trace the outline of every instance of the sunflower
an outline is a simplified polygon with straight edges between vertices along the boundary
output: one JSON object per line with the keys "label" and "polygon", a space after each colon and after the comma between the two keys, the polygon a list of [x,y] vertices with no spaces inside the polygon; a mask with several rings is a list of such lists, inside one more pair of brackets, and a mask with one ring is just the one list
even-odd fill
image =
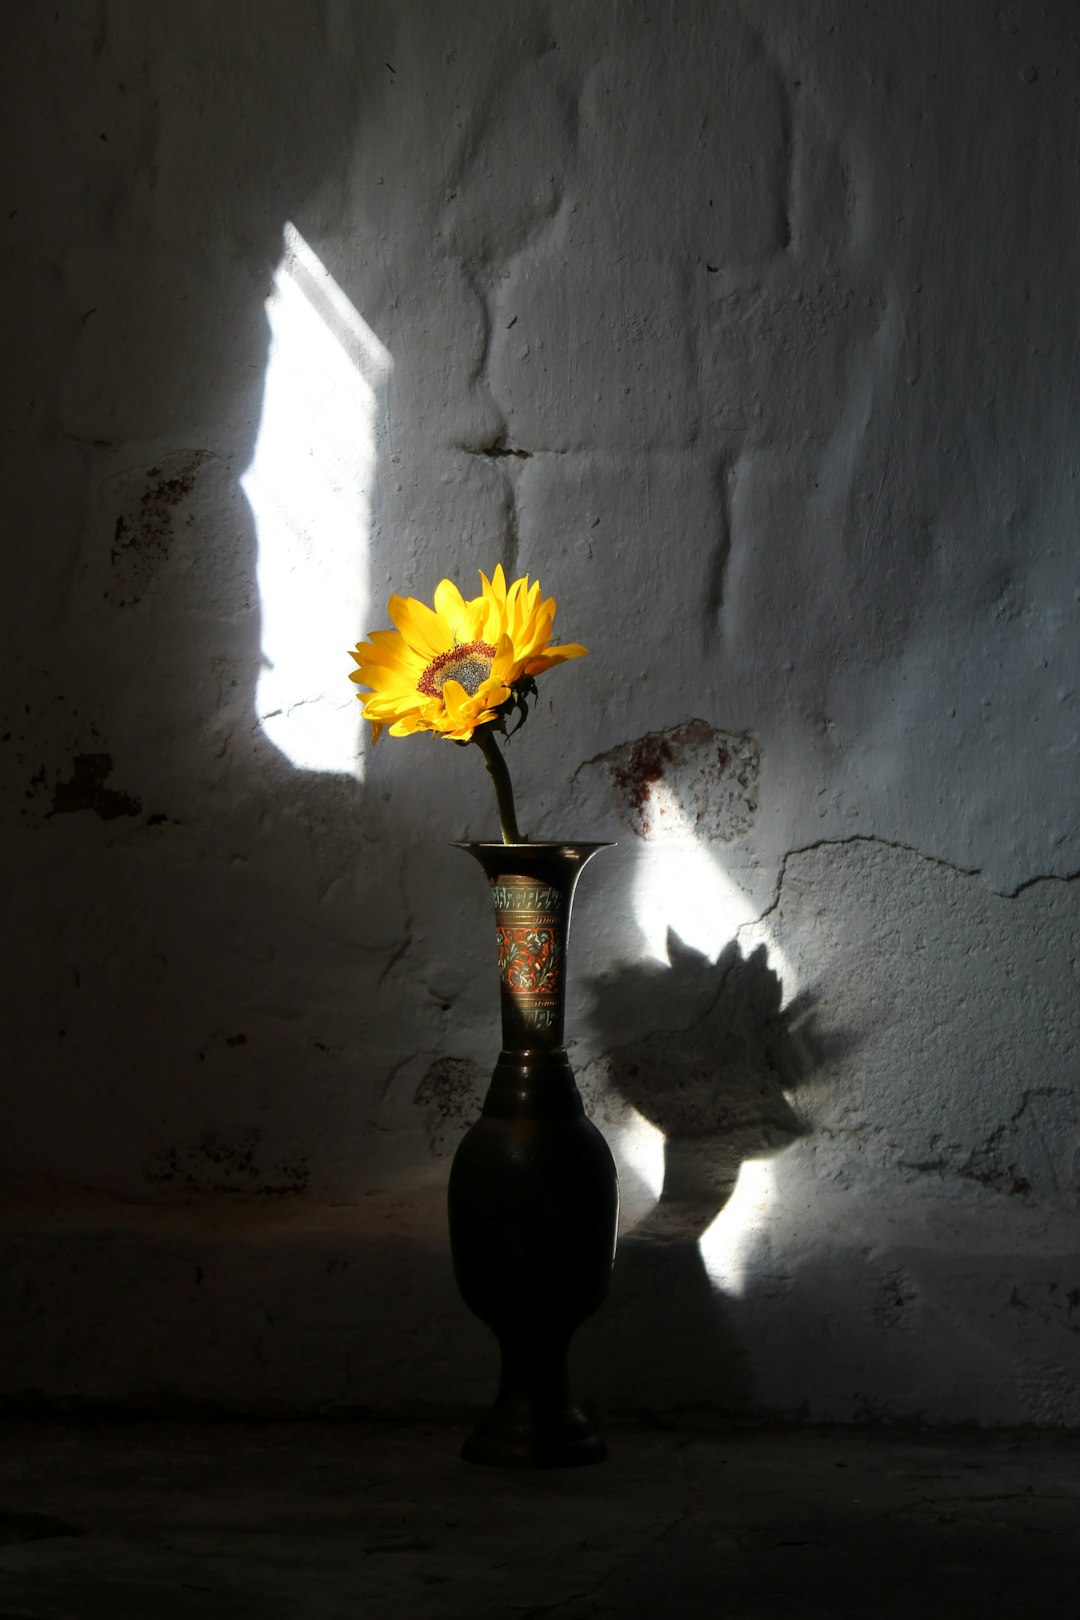
{"label": "sunflower", "polygon": [[548,645],[557,604],[552,598],[542,599],[540,584],[523,576],[508,587],[500,564],[489,579],[481,572],[482,593],[467,602],[453,582],[444,578],[435,591],[433,610],[417,599],[392,596],[387,608],[395,629],[374,632],[350,654],[358,665],[349,678],[371,692],[358,694],[375,741],[386,726],[394,737],[426,730],[462,744],[473,739],[473,732],[499,719],[514,702],[520,704],[534,677],[559,663],[584,655],[588,650],[578,644]]}

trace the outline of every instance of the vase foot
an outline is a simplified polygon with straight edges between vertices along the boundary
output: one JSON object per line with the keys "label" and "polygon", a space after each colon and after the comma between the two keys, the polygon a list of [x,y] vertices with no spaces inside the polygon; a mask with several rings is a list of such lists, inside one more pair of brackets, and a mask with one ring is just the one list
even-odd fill
{"label": "vase foot", "polygon": [[560,1414],[557,1418],[543,1422],[523,1422],[513,1414],[503,1413],[496,1407],[479,1421],[462,1446],[461,1455],[464,1460],[480,1465],[509,1468],[552,1468],[586,1466],[602,1462],[608,1455],[606,1445],[584,1414],[575,1409]]}

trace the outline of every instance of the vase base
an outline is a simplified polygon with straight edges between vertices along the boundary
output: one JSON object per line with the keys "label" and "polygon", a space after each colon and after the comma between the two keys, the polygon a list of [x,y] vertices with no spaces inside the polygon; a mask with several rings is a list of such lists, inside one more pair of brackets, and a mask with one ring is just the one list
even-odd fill
{"label": "vase base", "polygon": [[524,1425],[501,1413],[495,1408],[480,1421],[462,1445],[461,1455],[464,1460],[484,1466],[511,1468],[553,1468],[585,1466],[603,1462],[608,1456],[606,1445],[584,1414],[576,1410],[561,1414],[557,1420],[539,1425]]}

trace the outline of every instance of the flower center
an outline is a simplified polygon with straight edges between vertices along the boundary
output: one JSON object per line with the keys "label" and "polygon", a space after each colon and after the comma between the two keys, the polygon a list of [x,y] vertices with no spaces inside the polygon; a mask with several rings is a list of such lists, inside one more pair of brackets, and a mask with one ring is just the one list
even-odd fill
{"label": "flower center", "polygon": [[418,683],[418,690],[426,695],[440,697],[445,681],[452,679],[458,682],[470,697],[475,695],[481,685],[490,675],[495,648],[486,642],[476,641],[468,644],[459,645],[441,654],[427,666]]}

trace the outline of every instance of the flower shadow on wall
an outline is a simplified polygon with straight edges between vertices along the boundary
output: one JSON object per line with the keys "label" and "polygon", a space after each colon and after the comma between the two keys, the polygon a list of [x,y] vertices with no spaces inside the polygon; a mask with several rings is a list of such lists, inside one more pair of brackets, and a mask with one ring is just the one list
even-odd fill
{"label": "flower shadow on wall", "polygon": [[[781,981],[761,944],[747,957],[732,939],[715,962],[670,932],[668,965],[648,960],[625,967],[592,988],[595,999],[592,1019],[606,1054],[584,1072],[589,1089],[611,1089],[664,1136],[663,1183],[655,1206],[635,1228],[637,1237],[702,1238],[733,1195],[744,1165],[779,1153],[808,1129],[794,1106],[795,1092],[810,1081],[826,1044],[815,1026],[812,995],[805,991],[783,1005]],[[627,1041],[626,1007],[648,1031]]]}
{"label": "flower shadow on wall", "polygon": [[[783,1194],[772,1178],[774,1161],[808,1129],[797,1108],[797,1094],[810,1084],[825,1058],[837,1055],[846,1038],[826,1035],[816,1026],[812,996],[805,991],[783,1005],[781,982],[761,944],[746,957],[733,939],[715,961],[670,935],[670,966],[646,959],[594,984],[593,1024],[606,1053],[578,1076],[598,1123],[604,1122],[605,1096],[617,1121],[621,1101],[663,1136],[665,1165],[660,1196],[652,1209],[621,1239],[610,1299],[601,1324],[607,1356],[619,1363],[615,1385],[635,1390],[646,1407],[653,1398],[670,1405],[672,1390],[689,1389],[700,1402],[703,1384],[718,1407],[732,1412],[756,1409],[755,1377],[742,1352],[736,1304],[745,1289],[744,1254],[765,1252],[770,1214]],[[626,1040],[627,1007],[645,1033]],[[787,1288],[790,1278],[770,1276],[768,1287]]]}
{"label": "flower shadow on wall", "polygon": [[[779,1155],[810,1129],[797,1101],[825,1064],[849,1049],[850,1036],[819,1027],[812,989],[796,986],[795,973],[769,923],[757,924],[748,896],[725,874],[709,843],[697,836],[679,782],[652,783],[653,835],[636,838],[634,906],[644,957],[590,982],[591,1024],[602,1055],[578,1076],[599,1122],[606,1116],[617,1137],[627,1113],[664,1148],[656,1203],[642,1210],[621,1241],[610,1312],[620,1359],[627,1345],[649,1344],[649,1370],[661,1399],[665,1388],[700,1389],[703,1366],[718,1405],[730,1410],[754,1408],[753,1376],[741,1353],[732,1306],[747,1288],[744,1260],[768,1251],[770,1220],[784,1196],[774,1168]],[[625,1368],[630,1388],[642,1369]],[[768,1286],[786,1287],[791,1279],[772,1277]],[[661,1336],[650,1325],[665,1322]]]}

